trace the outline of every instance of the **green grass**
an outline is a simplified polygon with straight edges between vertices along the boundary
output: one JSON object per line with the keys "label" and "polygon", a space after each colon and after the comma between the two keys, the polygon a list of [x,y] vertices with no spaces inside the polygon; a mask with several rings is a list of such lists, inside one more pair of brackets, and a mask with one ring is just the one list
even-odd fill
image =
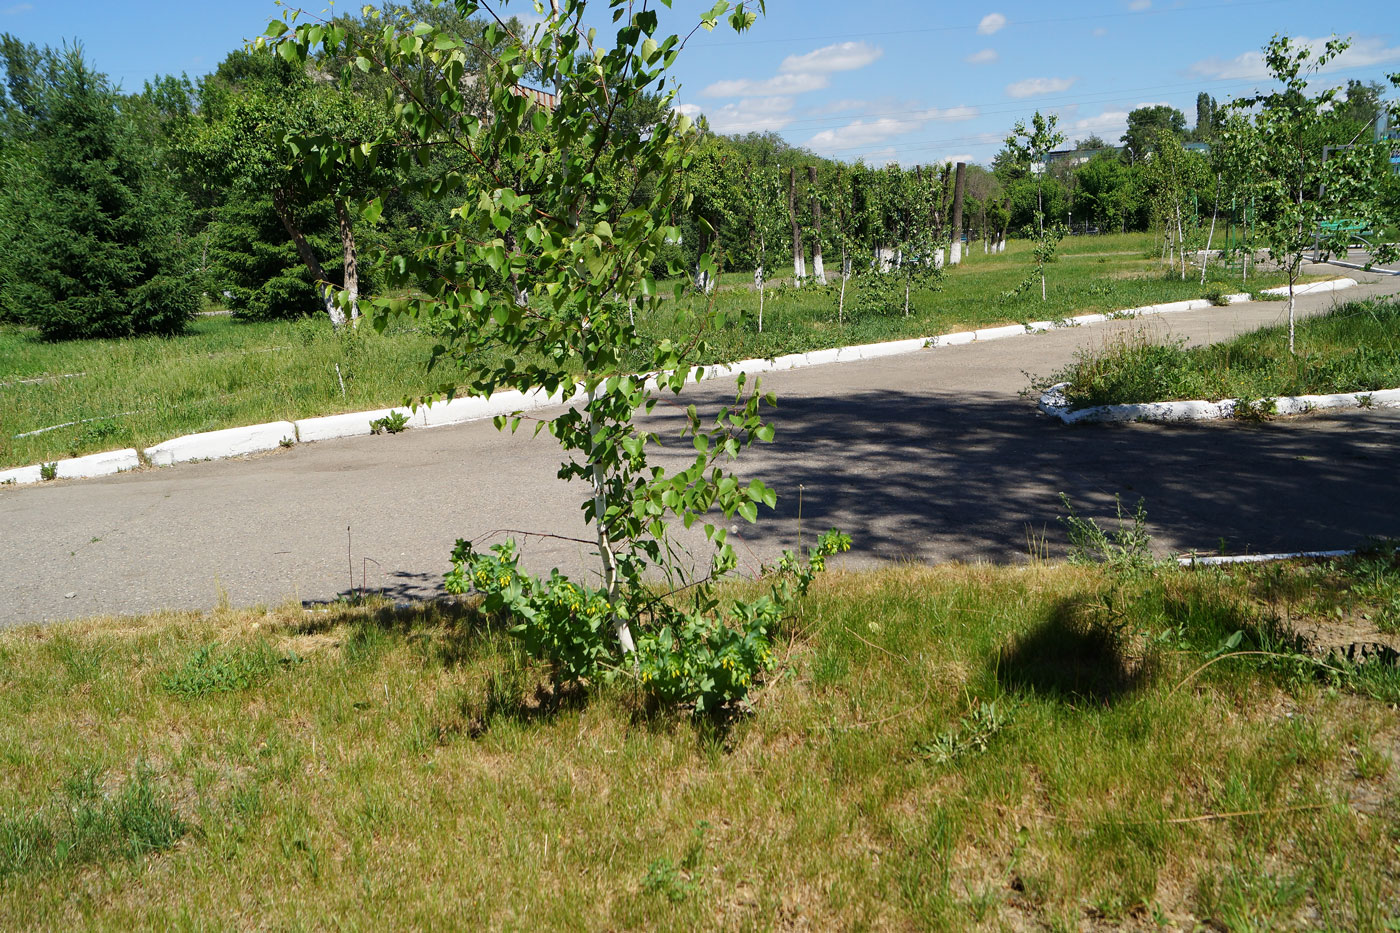
{"label": "green grass", "polygon": [[1101,349],[1082,352],[1074,364],[1052,379],[1071,383],[1067,395],[1074,407],[1187,399],[1261,398],[1368,391],[1400,387],[1400,299],[1372,299],[1345,304],[1326,315],[1298,323],[1295,336],[1296,354],[1288,353],[1286,326],[1265,328],[1224,343],[1188,349],[1180,345],[1157,343],[1142,335],[1121,339]]}
{"label": "green grass", "polygon": [[[1280,620],[1305,629],[1378,598],[1357,588],[1395,569],[1313,562],[1227,570],[1105,569],[1074,566],[900,568],[823,578],[784,633],[782,670],[757,691],[753,712],[722,725],[649,710],[623,682],[582,697],[552,692],[548,677],[500,627],[464,607],[233,610],[82,622],[0,633],[0,927],[125,929],[134,927],[683,929],[803,927],[814,929],[1076,929],[1080,927],[1383,930],[1400,909],[1399,671],[1298,655]],[[238,690],[172,693],[161,682],[214,644],[304,659]],[[106,813],[84,837],[85,812]]]}
{"label": "green grass", "polygon": [[[420,328],[399,323],[382,336],[365,327],[354,340],[335,336],[321,316],[294,322],[252,323],[225,317],[200,317],[184,337],[42,343],[32,330],[0,325],[0,469],[131,446],[140,449],[179,435],[228,427],[397,405],[449,377],[426,378],[424,366],[436,338]],[[1150,237],[1138,234],[1070,239],[1049,274],[1049,301],[1041,303],[1038,292],[1006,301],[1000,297],[1024,278],[1030,263],[1027,244],[1013,240],[1005,254],[985,257],[975,248],[962,266],[950,270],[940,291],[914,294],[908,318],[902,312],[853,314],[838,323],[836,289],[796,289],[778,284],[766,304],[763,333],[756,328],[757,295],[743,287],[745,273],[728,273],[716,299],[730,320],[725,328],[706,335],[712,346],[706,362],[719,362],[836,346],[935,334],[1003,323],[1059,318],[1191,297],[1238,287],[1215,277],[1203,288],[1193,276],[1184,281],[1163,275],[1155,259],[1146,258]],[[658,339],[687,336],[673,305],[667,304],[651,319],[638,320],[642,332]],[[1251,276],[1251,288],[1273,284],[1273,279]],[[649,361],[640,355],[629,364],[643,370]],[[14,436],[66,424],[25,438]]]}

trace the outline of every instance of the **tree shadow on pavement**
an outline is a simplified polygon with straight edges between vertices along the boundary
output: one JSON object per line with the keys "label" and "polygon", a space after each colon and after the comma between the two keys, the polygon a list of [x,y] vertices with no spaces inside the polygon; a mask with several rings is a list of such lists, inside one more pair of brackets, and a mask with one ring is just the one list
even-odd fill
{"label": "tree shadow on pavement", "polygon": [[[772,419],[778,433],[775,444],[751,447],[737,463],[742,478],[759,477],[780,495],[776,513],[761,514],[757,525],[738,524],[734,532],[757,551],[772,551],[795,544],[800,493],[802,526],[810,532],[837,526],[853,536],[855,562],[978,560],[1005,562],[1026,559],[1028,539],[1044,537],[1052,555],[1066,552],[1059,493],[1067,493],[1082,517],[1110,522],[1116,514],[1115,495],[1130,503],[1144,498],[1156,550],[1216,552],[1223,538],[1229,553],[1352,547],[1371,537],[1400,537],[1400,486],[1394,480],[1400,457],[1400,416],[1386,411],[1312,415],[1258,424],[1226,422],[1171,426],[1139,424],[1067,426],[1038,414],[1032,401],[869,390],[851,395],[781,398]],[[649,424],[665,438],[674,436],[683,414],[660,408]],[[690,456],[680,450],[661,459],[671,469],[689,461]],[[724,396],[712,389],[705,400],[713,405]]]}

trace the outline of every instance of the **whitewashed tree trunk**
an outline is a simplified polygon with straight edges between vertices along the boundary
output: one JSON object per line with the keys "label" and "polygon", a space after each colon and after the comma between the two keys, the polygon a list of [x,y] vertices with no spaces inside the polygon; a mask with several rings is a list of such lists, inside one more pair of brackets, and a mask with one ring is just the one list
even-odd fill
{"label": "whitewashed tree trunk", "polygon": [[825,286],[826,282],[821,241],[822,233],[822,217],[820,201],[818,196],[817,173],[815,166],[808,166],[810,208],[812,213],[813,223],[813,278],[816,284]]}
{"label": "whitewashed tree trunk", "polygon": [[273,189],[272,196],[274,210],[294,244],[299,256],[312,276],[318,296],[335,330],[339,331],[346,322],[345,313],[335,300],[333,287],[328,281],[324,271],[314,251],[293,218],[286,193],[280,189]]}
{"label": "whitewashed tree trunk", "polygon": [[337,199],[336,203],[338,223],[343,247],[343,280],[350,310],[350,319],[356,327],[360,317],[359,300],[357,252],[352,225],[347,205],[343,200]]}
{"label": "whitewashed tree trunk", "polygon": [[804,249],[802,241],[801,232],[796,210],[796,180],[795,168],[789,170],[789,183],[788,202],[792,233],[793,255],[793,262],[795,285],[799,287],[803,284],[807,276]]}
{"label": "whitewashed tree trunk", "polygon": [[762,333],[764,315],[765,293],[763,273],[763,268],[760,266],[755,269],[754,278],[756,288],[757,288],[759,299],[758,322],[758,332]]}
{"label": "whitewashed tree trunk", "polygon": [[1206,278],[1207,267],[1213,241],[1213,236],[1218,216],[1219,196],[1221,177],[1218,173],[1217,180],[1217,186],[1210,230],[1204,255],[1202,260],[1201,281],[1200,285],[1204,286]]}
{"label": "whitewashed tree trunk", "polygon": [[949,258],[949,264],[955,266],[961,263],[962,255],[962,243],[963,209],[966,178],[966,163],[958,162],[955,169],[954,188],[951,216],[951,242]]}
{"label": "whitewashed tree trunk", "polygon": [[838,302],[838,324],[843,323],[844,309],[844,298],[851,269],[850,260],[843,245],[842,256],[842,276],[840,292]]}
{"label": "whitewashed tree trunk", "polygon": [[943,248],[939,248],[934,251],[933,264],[935,269],[942,269],[945,264],[945,251]]}
{"label": "whitewashed tree trunk", "polygon": [[[606,524],[607,496],[604,473],[601,464],[595,462],[592,473],[594,517],[597,528],[597,542],[602,566],[604,587],[610,600],[616,599],[619,584],[617,562]],[[619,617],[614,617],[614,629],[625,654],[635,653],[635,644],[627,621]],[[596,400],[596,392],[590,391],[588,397],[592,443],[596,444],[602,432],[601,422],[593,407]]]}
{"label": "whitewashed tree trunk", "polygon": [[711,293],[714,287],[714,279],[708,271],[703,270],[697,265],[694,275],[694,284],[696,288],[707,294]]}

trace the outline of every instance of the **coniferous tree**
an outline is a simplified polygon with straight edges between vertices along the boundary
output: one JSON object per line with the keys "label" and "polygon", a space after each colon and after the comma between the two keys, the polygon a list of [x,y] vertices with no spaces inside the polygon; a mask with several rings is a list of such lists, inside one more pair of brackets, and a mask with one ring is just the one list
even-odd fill
{"label": "coniferous tree", "polygon": [[[13,112],[7,143],[18,176],[28,183],[10,192],[15,209],[4,217],[8,245],[3,302],[13,315],[38,327],[45,340],[181,333],[196,307],[198,296],[186,258],[185,208],[177,192],[140,141],[106,77],[87,66],[80,48],[41,53],[29,46],[25,54],[11,54],[20,44],[7,42],[5,60],[13,90],[17,71],[22,71],[21,93],[7,102]],[[26,67],[42,61],[44,68]]]}

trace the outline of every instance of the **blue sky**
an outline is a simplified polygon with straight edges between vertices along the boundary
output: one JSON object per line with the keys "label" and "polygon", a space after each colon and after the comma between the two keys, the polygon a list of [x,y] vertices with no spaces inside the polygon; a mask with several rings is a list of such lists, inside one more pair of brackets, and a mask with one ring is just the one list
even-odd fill
{"label": "blue sky", "polygon": [[[1400,19],[1393,0],[1320,3],[1315,0],[1106,0],[1053,4],[1015,0],[976,0],[980,4],[936,4],[922,0],[768,0],[768,14],[743,38],[725,29],[695,37],[679,62],[680,102],[687,111],[704,112],[716,129],[728,132],[776,130],[790,141],[840,159],[926,163],[955,159],[988,162],[1013,122],[1038,110],[1057,112],[1070,139],[1095,133],[1114,142],[1122,132],[1127,111],[1144,104],[1169,103],[1194,120],[1195,94],[1204,89],[1222,101],[1260,86],[1263,72],[1258,49],[1276,32],[1319,41],[1334,34],[1352,36],[1354,45],[1325,76],[1331,83],[1377,79],[1400,69]],[[0,29],[41,45],[81,40],[95,66],[130,90],[157,73],[203,74],[280,12],[269,0],[20,0],[0,0]],[[675,0],[676,9],[689,17],[702,3]],[[528,13],[532,5],[515,0],[506,9]],[[340,10],[358,11],[357,3],[341,3]]]}

